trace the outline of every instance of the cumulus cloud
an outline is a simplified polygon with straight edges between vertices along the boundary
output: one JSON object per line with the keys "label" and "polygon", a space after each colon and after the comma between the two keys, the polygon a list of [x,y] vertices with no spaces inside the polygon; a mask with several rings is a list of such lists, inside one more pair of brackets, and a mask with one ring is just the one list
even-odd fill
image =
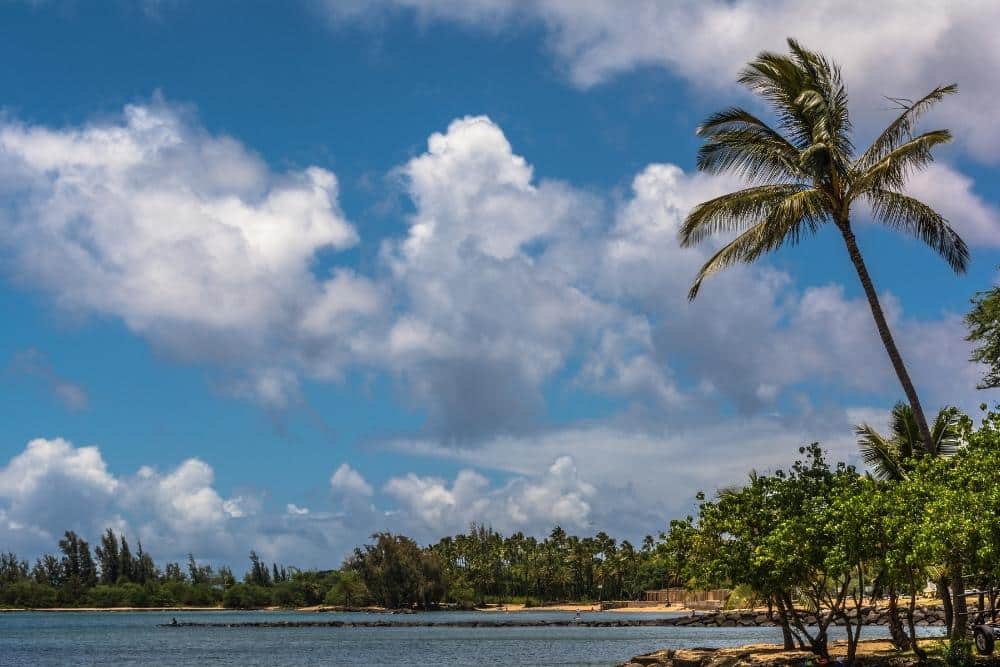
{"label": "cumulus cloud", "polygon": [[835,460],[858,461],[851,426],[862,421],[884,425],[884,410],[859,406],[848,409],[823,409],[796,416],[757,416],[736,420],[716,420],[643,429],[625,422],[570,426],[533,435],[497,437],[470,447],[443,446],[433,440],[400,440],[384,444],[387,450],[445,460],[514,476],[507,486],[490,489],[481,473],[461,472],[450,486],[445,480],[412,476],[395,481],[389,490],[417,517],[432,525],[461,526],[463,520],[487,520],[502,527],[535,530],[557,522],[583,530],[604,530],[634,538],[665,528],[670,518],[682,516],[695,510],[695,495],[700,489],[709,493],[744,480],[749,469],[768,470],[788,465],[802,445],[819,440]]}
{"label": "cumulus cloud", "polygon": [[454,121],[445,132],[431,135],[427,151],[399,169],[416,208],[405,239],[386,241],[382,253],[407,308],[388,333],[388,357],[405,375],[414,396],[428,411],[439,430],[461,440],[498,430],[516,431],[542,414],[541,382],[563,366],[590,331],[613,320],[617,310],[573,285],[577,247],[586,252],[580,236],[597,225],[598,201],[560,182],[534,181],[532,167],[513,150],[500,128],[487,117],[468,117]]}
{"label": "cumulus cloud", "polygon": [[363,476],[346,463],[342,463],[333,474],[330,479],[330,485],[334,492],[347,495],[353,495],[369,497],[373,495],[373,489]]}
{"label": "cumulus cloud", "polygon": [[591,516],[591,502],[595,494],[594,486],[581,479],[572,458],[566,455],[558,457],[546,470],[531,476],[519,476],[494,489],[486,477],[470,469],[462,469],[452,482],[435,477],[423,477],[412,473],[405,476],[392,478],[384,485],[384,492],[399,503],[400,520],[426,535],[435,536],[463,531],[473,522],[485,523],[498,530],[510,532],[516,530],[537,534],[559,524],[569,529],[588,529]]}
{"label": "cumulus cloud", "polygon": [[64,530],[73,530],[91,542],[109,526],[124,533],[133,544],[137,540],[160,561],[183,559],[189,551],[201,559],[240,566],[251,548],[268,559],[296,559],[301,565],[329,564],[367,536],[366,530],[346,533],[338,520],[328,516],[312,517],[309,509],[288,502],[283,513],[267,510],[260,497],[241,494],[226,497],[217,489],[213,467],[196,457],[162,471],[144,465],[131,475],[113,475],[98,446],[77,446],[65,439],[39,439],[30,441],[25,448],[0,467],[0,544],[26,558],[54,550]]}
{"label": "cumulus cloud", "polygon": [[664,67],[689,81],[697,89],[713,92],[733,85],[738,69],[762,49],[782,50],[789,35],[835,58],[843,67],[862,127],[868,130],[889,120],[887,96],[916,98],[937,84],[958,81],[963,91],[961,101],[943,105],[938,120],[956,131],[964,148],[981,160],[995,162],[1000,139],[1000,130],[990,116],[991,103],[1000,84],[1000,49],[992,28],[1000,19],[1000,7],[988,0],[948,3],[871,2],[826,0],[805,3],[783,0],[763,4],[749,0],[690,0],[666,3],[657,0],[570,2],[563,0],[478,0],[463,2],[428,0],[385,0],[361,3],[326,2],[330,14],[339,21],[363,19],[400,10],[415,14],[420,22],[446,21],[491,32],[524,25],[542,25],[550,48],[574,84],[584,87],[600,84],[614,76],[644,66]]}
{"label": "cumulus cloud", "polygon": [[[382,239],[377,279],[340,266],[318,277],[311,268],[318,252],[356,244],[358,235],[338,210],[336,176],[316,167],[278,175],[232,138],[209,135],[181,108],[157,101],[127,108],[121,119],[62,129],[0,123],[0,167],[14,175],[0,184],[13,206],[3,213],[1,237],[12,252],[15,276],[45,288],[63,308],[116,315],[135,331],[179,358],[208,364],[223,391],[280,411],[302,399],[302,380],[333,380],[350,367],[397,377],[404,399],[427,416],[426,434],[455,444],[538,431],[547,426],[546,388],[556,379],[572,389],[609,396],[656,424],[735,407],[747,415],[771,409],[815,383],[895,397],[895,389],[864,303],[829,285],[796,290],[789,275],[764,265],[732,270],[712,280],[695,304],[686,303],[686,287],[712,247],[681,249],[676,241],[679,224],[694,204],[739,185],[732,178],[686,173],[674,164],[651,164],[634,177],[630,192],[617,204],[561,181],[538,179],[530,162],[515,151],[498,125],[485,116],[460,118],[429,138],[426,150],[395,170],[413,206],[405,236]],[[974,237],[989,239],[996,212],[974,197],[968,182],[946,168],[917,186],[956,212]],[[913,320],[887,295],[887,304],[906,354],[917,341],[955,335],[952,320]],[[965,398],[968,355],[957,341],[947,361],[917,361],[949,379],[934,390]]]}
{"label": "cumulus cloud", "polygon": [[957,231],[970,245],[989,248],[1000,247],[1000,210],[994,205],[986,201],[975,192],[973,179],[959,172],[949,165],[937,163],[931,165],[925,170],[911,175],[907,190],[933,207],[945,217]]}
{"label": "cumulus cloud", "polygon": [[13,548],[25,541],[36,543],[41,540],[50,540],[67,528],[93,532],[101,529],[103,524],[116,521],[112,501],[120,489],[119,481],[110,474],[97,446],[75,447],[67,440],[38,438],[29,442],[23,451],[15,456],[0,469],[0,498],[3,502],[5,542]]}
{"label": "cumulus cloud", "polygon": [[[377,295],[364,279],[342,270],[327,278],[314,276],[310,266],[321,249],[345,249],[358,242],[358,234],[338,208],[338,181],[333,173],[317,167],[275,174],[257,156],[232,138],[209,134],[199,126],[189,111],[156,99],[151,104],[127,106],[120,118],[60,129],[22,124],[8,119],[0,124],[0,172],[14,175],[0,183],[0,195],[8,205],[0,215],[0,239],[11,249],[13,277],[51,292],[63,309],[118,316],[133,330],[178,358],[234,369],[233,392],[256,396],[269,405],[282,404],[295,382],[282,373],[286,367],[322,375],[334,374],[351,341],[337,335],[341,323],[376,311]],[[313,364],[298,356],[322,348],[321,363]],[[318,326],[326,327],[319,341],[315,339]]]}

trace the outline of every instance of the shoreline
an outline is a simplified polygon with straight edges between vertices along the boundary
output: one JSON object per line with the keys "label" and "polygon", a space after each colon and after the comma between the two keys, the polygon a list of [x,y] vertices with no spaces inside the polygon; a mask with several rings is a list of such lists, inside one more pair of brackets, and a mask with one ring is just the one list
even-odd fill
{"label": "shoreline", "polygon": [[[178,607],[61,607],[39,608],[0,608],[0,614],[7,613],[39,612],[54,613],[93,613],[97,612],[116,613],[145,612],[276,612],[299,613],[365,613],[395,615],[404,615],[421,610],[395,610],[379,607],[342,607],[322,605],[314,605],[305,607],[289,608],[272,606],[256,609],[232,609],[219,606],[203,607],[196,606]],[[446,609],[428,610],[433,612],[472,611],[493,614],[547,612],[572,613],[603,613],[672,614],[693,614],[694,610],[681,606],[663,607],[623,607],[601,610],[598,603],[582,603],[578,604],[561,604],[546,606],[525,607],[522,603],[503,606],[493,606],[463,610]]]}
{"label": "shoreline", "polygon": [[[635,656],[618,667],[714,667],[720,665],[751,665],[755,667],[786,667],[793,665],[816,663],[818,657],[809,651],[799,649],[787,650],[777,644],[749,644],[737,647],[666,649]],[[857,647],[856,664],[863,664],[869,667],[908,667],[920,664],[913,652],[901,653],[895,650],[890,641],[883,639],[860,640]],[[837,640],[830,643],[829,652],[832,660],[843,659],[847,653],[846,642]],[[926,647],[932,646],[935,639],[921,638],[919,642]]]}

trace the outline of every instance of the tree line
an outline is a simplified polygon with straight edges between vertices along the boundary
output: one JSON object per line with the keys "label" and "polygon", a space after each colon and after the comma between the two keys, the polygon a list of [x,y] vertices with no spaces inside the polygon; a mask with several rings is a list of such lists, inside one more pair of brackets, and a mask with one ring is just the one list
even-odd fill
{"label": "tree line", "polygon": [[530,605],[559,601],[589,601],[633,599],[646,589],[680,584],[680,565],[670,532],[646,537],[637,549],[627,540],[619,541],[602,532],[584,538],[569,534],[558,525],[542,540],[519,532],[506,536],[485,525],[473,524],[467,532],[447,537],[425,547],[403,534],[376,533],[369,544],[359,547],[335,570],[306,570],[264,561],[251,550],[248,568],[240,580],[227,565],[215,568],[189,555],[185,563],[169,562],[160,567],[137,540],[134,550],[125,535],[108,528],[94,548],[74,531],[66,531],[58,546],[58,553],[42,555],[32,564],[13,553],[0,553],[0,606],[21,608],[222,606],[230,608],[297,607],[321,604],[354,607],[374,605],[388,608],[457,606],[469,608],[487,603],[522,602]]}

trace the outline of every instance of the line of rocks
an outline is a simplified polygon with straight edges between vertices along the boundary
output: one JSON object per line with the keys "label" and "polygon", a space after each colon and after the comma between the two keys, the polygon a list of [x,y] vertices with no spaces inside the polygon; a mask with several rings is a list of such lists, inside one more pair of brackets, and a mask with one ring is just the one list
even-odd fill
{"label": "line of rocks", "polygon": [[361,628],[384,628],[395,627],[408,628],[431,627],[488,628],[561,627],[613,628],[636,627],[662,627],[676,625],[677,618],[655,618],[651,619],[575,620],[566,619],[562,620],[484,620],[436,621],[396,621],[388,620],[366,621],[252,621],[230,622],[182,622],[162,624],[158,627],[173,628]]}
{"label": "line of rocks", "polygon": [[[409,621],[397,620],[350,621],[346,620],[301,620],[221,622],[183,622],[163,624],[163,627],[183,628],[206,627],[237,628],[286,628],[305,627],[352,628],[399,627],[409,628],[423,627],[500,628],[509,627],[583,627],[598,628],[631,627],[768,627],[777,625],[776,619],[761,611],[721,611],[688,616],[630,619],[594,620],[584,619],[560,619],[546,620],[525,618],[504,620]],[[938,607],[918,607],[914,613],[916,626],[944,625],[944,612]],[[886,625],[888,620],[887,610],[867,607],[860,610],[864,625]],[[815,625],[816,617],[812,614],[805,614],[803,619],[806,625]],[[854,611],[851,622],[858,617]]]}
{"label": "line of rocks", "polygon": [[[736,610],[738,611],[724,611],[695,615],[674,619],[670,625],[679,626],[708,627],[765,627],[778,625],[777,615],[771,616],[762,611]],[[914,623],[919,626],[938,626],[946,624],[943,610],[936,606],[919,606],[914,611]],[[888,611],[884,608],[862,607],[860,611],[863,625],[886,625],[888,621]],[[803,617],[805,625],[816,625],[816,614],[805,613]],[[853,625],[857,617],[857,611],[853,610],[848,614]],[[835,624],[844,625],[843,619],[836,619]],[[974,606],[970,608],[970,613],[975,613]]]}

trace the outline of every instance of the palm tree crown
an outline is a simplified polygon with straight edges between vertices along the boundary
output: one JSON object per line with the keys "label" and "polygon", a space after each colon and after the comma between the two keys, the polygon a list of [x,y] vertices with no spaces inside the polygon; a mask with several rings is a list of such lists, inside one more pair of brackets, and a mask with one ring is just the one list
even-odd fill
{"label": "palm tree crown", "polygon": [[734,172],[750,181],[750,187],[709,200],[692,209],[680,229],[681,246],[689,247],[719,233],[737,233],[735,238],[719,250],[700,268],[688,295],[694,300],[705,278],[735,263],[750,263],[772,250],[797,243],[830,222],[838,228],[863,286],[880,335],[911,406],[925,447],[929,447],[930,436],[917,395],[893,340],[850,224],[853,205],[865,204],[876,222],[919,238],[941,256],[956,272],[964,272],[970,256],[966,244],[937,211],[903,191],[908,175],[933,161],[931,149],[952,139],[946,128],[914,134],[917,119],[944,96],[958,92],[955,85],[939,86],[917,101],[893,100],[901,106],[900,114],[859,156],[854,150],[846,89],[837,66],[789,38],[790,55],[763,52],[741,72],[738,81],[766,101],[776,116],[774,128],[745,109],[733,107],[711,115],[697,130],[705,142],[698,152],[698,169],[711,173]]}
{"label": "palm tree crown", "polygon": [[940,411],[931,428],[933,451],[928,453],[922,446],[912,409],[905,403],[900,402],[895,405],[891,413],[889,436],[880,434],[866,422],[855,428],[859,450],[861,457],[871,470],[875,478],[886,481],[900,481],[906,478],[914,462],[925,455],[947,457],[954,455],[964,444],[961,429],[961,417],[957,408],[945,408]]}

